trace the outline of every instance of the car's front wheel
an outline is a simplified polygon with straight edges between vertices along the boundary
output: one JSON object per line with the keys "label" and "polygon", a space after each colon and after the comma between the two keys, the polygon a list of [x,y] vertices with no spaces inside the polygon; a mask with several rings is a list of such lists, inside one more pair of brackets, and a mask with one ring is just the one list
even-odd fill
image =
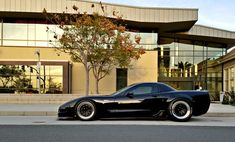
{"label": "car's front wheel", "polygon": [[169,108],[169,112],[172,119],[176,121],[187,121],[191,118],[192,114],[192,107],[188,101],[180,100],[175,100],[177,101],[172,101],[174,102],[170,103]]}
{"label": "car's front wheel", "polygon": [[81,120],[88,121],[94,119],[96,114],[96,108],[94,103],[90,101],[82,101],[77,105],[76,110],[77,117]]}

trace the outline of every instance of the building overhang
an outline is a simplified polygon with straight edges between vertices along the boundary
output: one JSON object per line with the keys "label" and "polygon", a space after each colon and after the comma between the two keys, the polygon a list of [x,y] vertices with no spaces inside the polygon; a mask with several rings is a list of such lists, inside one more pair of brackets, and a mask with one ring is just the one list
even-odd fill
{"label": "building overhang", "polygon": [[[188,31],[195,23],[198,19],[198,9],[168,8],[139,7],[122,5],[103,3],[101,4],[97,2],[86,1],[80,0],[79,1],[75,0],[49,0],[31,1],[33,0],[16,1],[0,0],[1,5],[0,6],[0,18],[5,19],[19,18],[31,19],[29,18],[36,19],[41,19],[45,18],[42,14],[44,7],[48,13],[61,13],[65,11],[68,13],[75,13],[72,7],[74,5],[78,6],[80,13],[86,12],[91,15],[93,12],[97,12],[109,18],[115,18],[112,11],[115,11],[121,16],[128,28],[135,30],[146,32],[169,32]],[[93,4],[94,8],[90,8]],[[102,10],[101,5],[103,8]]]}
{"label": "building overhang", "polygon": [[197,43],[197,41],[202,42],[206,42],[206,45],[207,43],[209,47],[211,43],[212,45],[211,46],[216,47],[230,48],[234,46],[235,46],[235,32],[228,31],[220,29],[209,27],[198,25],[194,25],[190,30],[186,32],[166,33],[160,33],[159,36],[159,44],[164,44],[172,42],[173,41],[164,41],[163,37],[164,38],[166,37],[170,38],[174,38],[184,40],[189,40],[195,42],[196,45]]}
{"label": "building overhang", "polygon": [[[125,24],[128,29],[143,32],[156,32],[160,33],[171,32],[178,32],[187,31],[197,22],[195,21],[189,21],[173,22],[169,22],[165,23],[160,21],[161,22],[143,22],[126,20],[122,20],[123,24]],[[35,20],[39,20],[43,21],[44,20],[46,24],[46,19],[44,15],[42,13],[22,12],[1,12],[0,14],[0,18],[3,18],[4,22],[24,22],[23,20],[33,21]]]}
{"label": "building overhang", "polygon": [[159,22],[159,23],[140,22],[132,21],[125,21],[127,28],[130,29],[136,30],[142,32],[155,32],[159,33],[174,32],[187,31],[197,22],[195,21],[187,21],[179,22],[163,23]]}
{"label": "building overhang", "polygon": [[72,7],[74,5],[78,6],[80,13],[86,12],[91,15],[94,11],[104,15],[109,18],[115,18],[113,11],[118,12],[122,17],[123,21],[126,25],[128,29],[143,32],[155,32],[159,33],[160,42],[162,37],[166,37],[184,39],[194,41],[200,41],[217,44],[213,47],[220,46],[224,46],[228,48],[235,46],[235,33],[233,32],[218,29],[204,26],[194,25],[198,19],[198,9],[168,8],[137,7],[133,6],[120,5],[114,4],[93,2],[89,1],[79,0],[41,0],[36,1],[28,0],[18,1],[0,0],[0,20],[3,19],[3,22],[8,21],[14,20],[18,22],[23,19],[35,20],[36,19],[42,20],[42,24],[45,18],[42,14],[44,7],[48,13],[61,13],[65,11],[68,13],[75,13]]}

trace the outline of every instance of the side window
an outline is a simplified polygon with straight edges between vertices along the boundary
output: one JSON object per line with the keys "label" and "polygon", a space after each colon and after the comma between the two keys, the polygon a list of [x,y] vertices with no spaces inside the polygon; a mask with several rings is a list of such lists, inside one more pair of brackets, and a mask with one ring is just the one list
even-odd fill
{"label": "side window", "polygon": [[159,92],[165,92],[174,91],[175,89],[170,86],[169,86],[166,84],[158,84]]}
{"label": "side window", "polygon": [[159,85],[157,85],[155,84],[153,89],[153,93],[156,93],[154,94],[159,93],[160,93],[160,89]]}
{"label": "side window", "polygon": [[133,93],[133,95],[140,95],[149,94],[153,92],[153,86],[151,85],[139,85],[141,86],[137,86],[129,91],[131,93]]}

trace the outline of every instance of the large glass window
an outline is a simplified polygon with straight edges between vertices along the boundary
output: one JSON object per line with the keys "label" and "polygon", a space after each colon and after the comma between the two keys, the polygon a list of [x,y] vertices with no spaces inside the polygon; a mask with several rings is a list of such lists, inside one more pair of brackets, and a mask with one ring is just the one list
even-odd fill
{"label": "large glass window", "polygon": [[156,48],[157,42],[157,38],[158,34],[156,33],[142,33],[130,32],[126,32],[130,34],[130,37],[133,42],[135,42],[135,38],[136,36],[141,37],[140,43],[139,47],[141,47],[148,50],[154,50],[152,49]]}
{"label": "large glass window", "polygon": [[[56,25],[49,24],[35,23],[3,23],[3,45],[8,46],[32,46],[47,47],[51,47],[56,46],[57,40],[55,40],[54,36],[54,32],[55,32],[60,35],[62,35],[63,31]],[[135,41],[135,37],[137,36],[141,37],[140,44],[138,47],[142,47],[148,50],[152,50],[156,47],[158,34],[156,33],[145,33],[127,32],[129,33],[132,40]]]}
{"label": "large glass window", "polygon": [[36,31],[35,33],[36,29],[36,24],[28,24],[28,40],[34,40],[32,41],[36,40]]}
{"label": "large glass window", "polygon": [[46,32],[47,28],[47,25],[43,24],[36,24],[36,33],[35,31],[36,35],[36,39],[39,40],[47,40],[48,38],[48,33]]}
{"label": "large glass window", "polygon": [[223,49],[224,48],[220,48],[208,47],[208,59],[213,60],[214,60],[220,57],[224,54]]}
{"label": "large glass window", "polygon": [[224,50],[223,45],[216,44],[196,41],[184,40],[169,38],[163,38],[161,37],[158,42],[159,43],[158,50],[158,65],[159,81],[167,83],[179,89],[185,89],[189,90],[194,89],[198,89],[200,88],[209,90],[211,94],[219,94],[218,92],[222,90],[222,67],[213,68],[213,65],[216,64],[216,59],[224,54]]}
{"label": "large glass window", "polygon": [[134,41],[135,37],[137,36],[141,37],[140,44],[152,44],[156,45],[157,43],[157,33],[142,33],[130,32],[126,32],[130,34],[132,40]]}
{"label": "large glass window", "polygon": [[27,40],[27,24],[20,24],[8,23],[4,23],[3,26],[3,38],[7,40],[14,40],[12,39],[19,40]]}
{"label": "large glass window", "polygon": [[[17,92],[34,93],[38,93],[38,89],[39,83],[38,78],[39,80],[39,73],[35,65],[0,65],[0,93],[12,93]],[[40,77],[41,93],[62,93],[63,89],[63,66],[61,65],[56,66],[52,65],[43,65],[41,66]]]}
{"label": "large glass window", "polygon": [[229,76],[228,69],[225,69],[224,72],[224,84],[225,90],[229,90]]}
{"label": "large glass window", "polygon": [[230,91],[234,91],[234,67],[231,67],[230,70],[230,85],[229,89]]}
{"label": "large glass window", "polygon": [[57,25],[39,24],[34,24],[10,23],[3,23],[3,45],[8,46],[37,46],[48,47],[50,43],[49,41],[55,41],[51,32],[47,32],[47,27],[54,31],[54,29],[55,29],[61,33],[56,26]]}
{"label": "large glass window", "polygon": [[[173,42],[171,39],[172,42],[173,43],[160,45],[159,52],[158,51],[159,66],[160,72],[160,76],[173,77],[189,77],[192,75],[194,58],[192,58],[194,53],[193,52],[193,44],[187,44],[191,42],[187,41],[182,41],[182,43],[177,42]],[[170,41],[170,39],[166,39],[166,41]]]}

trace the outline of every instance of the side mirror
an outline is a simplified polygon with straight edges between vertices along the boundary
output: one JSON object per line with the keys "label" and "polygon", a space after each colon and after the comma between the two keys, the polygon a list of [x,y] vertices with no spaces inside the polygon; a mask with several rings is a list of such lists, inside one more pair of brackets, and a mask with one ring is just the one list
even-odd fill
{"label": "side mirror", "polygon": [[128,92],[126,95],[126,97],[131,98],[135,97],[133,96],[135,95],[131,92]]}

